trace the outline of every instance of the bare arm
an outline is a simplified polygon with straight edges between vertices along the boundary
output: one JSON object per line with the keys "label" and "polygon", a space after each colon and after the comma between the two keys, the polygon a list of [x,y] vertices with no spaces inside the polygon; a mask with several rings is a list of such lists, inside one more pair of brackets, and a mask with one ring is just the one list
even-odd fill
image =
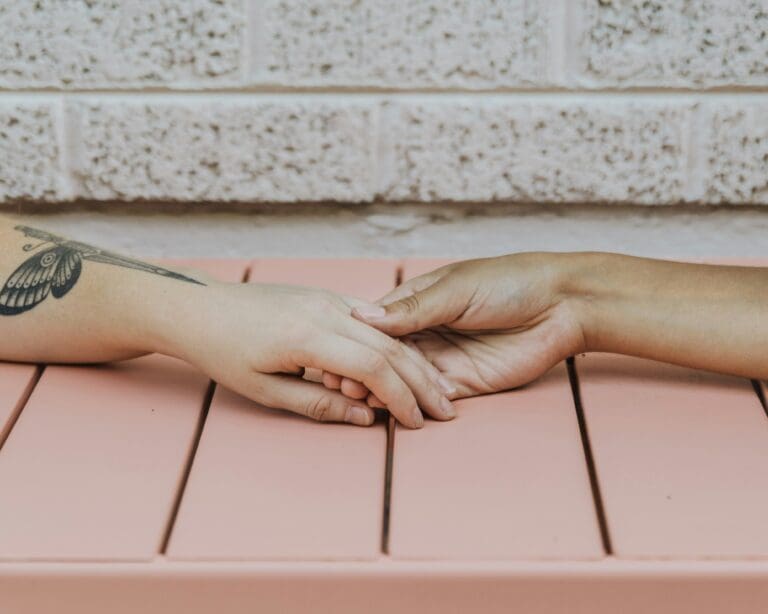
{"label": "bare arm", "polygon": [[416,428],[424,422],[420,408],[441,419],[452,417],[445,413],[434,370],[422,357],[383,334],[368,327],[350,317],[351,300],[320,290],[288,286],[220,283],[198,272],[187,273],[147,263],[49,233],[23,222],[0,217],[0,360],[43,362],[95,362],[124,359],[155,351],[187,360],[219,382],[267,406],[285,408],[321,420],[345,421],[365,425],[373,423],[373,413],[363,400],[350,398],[299,377],[307,367],[338,373],[371,389],[403,424]]}
{"label": "bare arm", "polygon": [[609,254],[585,254],[574,263],[574,274],[565,277],[563,288],[575,301],[584,332],[585,350],[590,351],[606,351],[656,359],[671,363],[759,379],[768,379],[768,269],[757,267],[720,266],[682,263]]}
{"label": "bare arm", "polygon": [[0,223],[0,333],[5,342],[0,346],[0,358],[7,360],[44,362],[93,362],[122,359],[164,349],[164,330],[174,302],[168,300],[171,294],[188,294],[192,297],[207,285],[202,275],[190,276],[127,258],[38,229],[8,218],[1,218]]}

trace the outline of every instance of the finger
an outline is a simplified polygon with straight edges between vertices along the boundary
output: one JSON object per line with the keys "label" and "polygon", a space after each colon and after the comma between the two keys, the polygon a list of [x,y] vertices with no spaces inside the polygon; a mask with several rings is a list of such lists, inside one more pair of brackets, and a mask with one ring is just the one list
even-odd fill
{"label": "finger", "polygon": [[342,377],[338,375],[324,371],[322,377],[322,382],[324,386],[330,389],[336,390],[340,390],[341,387]]}
{"label": "finger", "polygon": [[424,357],[417,352],[411,350],[398,341],[379,332],[372,328],[353,320],[348,320],[346,333],[354,340],[364,344],[385,356],[392,367],[413,393],[421,409],[425,411],[435,419],[444,420],[452,419],[456,415],[453,406],[440,387],[440,381],[434,376],[430,366]]}
{"label": "finger", "polygon": [[385,409],[384,404],[372,393],[368,395],[366,400],[369,407],[378,408]]}
{"label": "finger", "polygon": [[456,391],[448,396],[453,400],[481,394],[482,389],[473,375],[477,373],[477,367],[468,354],[457,347],[457,342],[448,340],[445,333],[438,334],[432,330],[411,335],[406,339],[417,347],[419,351],[429,362],[435,366],[451,385],[455,387]]}
{"label": "finger", "polygon": [[427,370],[434,381],[436,381],[443,394],[450,400],[456,399],[458,391],[457,388],[453,382],[443,374],[424,352],[420,348],[413,339],[407,337],[399,339],[406,346],[407,350],[417,356],[424,361],[424,365]]}
{"label": "finger", "polygon": [[442,354],[453,347],[444,337],[444,336],[433,330],[428,330],[415,333],[401,338],[403,342],[416,349],[425,359],[442,373],[444,370],[442,365],[439,360]]}
{"label": "finger", "polygon": [[308,368],[304,370],[303,379],[312,382],[318,383],[322,382],[323,373],[320,369]]}
{"label": "finger", "polygon": [[407,280],[402,283],[393,290],[375,302],[379,305],[386,305],[423,290],[432,285],[449,272],[454,265],[447,265],[429,272]]}
{"label": "finger", "polygon": [[400,336],[427,328],[448,324],[460,317],[469,306],[472,293],[470,289],[449,275],[441,278],[431,285],[386,305],[362,306],[353,308],[352,316],[390,335]]}
{"label": "finger", "polygon": [[423,424],[423,418],[415,397],[408,386],[393,368],[386,356],[361,343],[339,335],[323,335],[310,340],[297,354],[296,358],[300,364],[324,369],[352,379],[361,383],[381,400],[398,421],[411,428],[420,428]]}
{"label": "finger", "polygon": [[351,308],[364,305],[369,305],[371,301],[366,301],[362,299],[353,296],[347,295],[338,295],[338,299],[340,300],[342,305],[346,308]]}
{"label": "finger", "polygon": [[[329,390],[319,384],[306,381],[292,376],[278,375],[253,374],[250,384],[246,383],[242,392],[256,401],[269,407],[288,410],[321,422],[344,422],[360,426],[368,426],[374,423],[375,412],[364,403],[352,401],[338,392]],[[251,395],[248,389],[252,386]]]}
{"label": "finger", "polygon": [[341,382],[340,390],[342,394],[353,399],[364,399],[368,396],[369,392],[368,388],[356,381],[348,378],[343,378]]}
{"label": "finger", "polygon": [[339,390],[347,397],[357,399],[363,399],[367,397],[370,391],[360,383],[348,378],[325,372],[322,381],[327,388]]}
{"label": "finger", "polygon": [[[323,373],[324,383],[328,388],[340,390],[345,396],[355,399],[364,399],[369,395],[370,391],[361,383],[350,378],[344,377],[340,377],[335,374],[327,374]],[[339,305],[348,308],[341,311],[347,315],[352,308],[369,306],[370,304],[358,298],[346,295],[336,295],[332,297]],[[433,380],[441,386],[447,386],[447,380],[441,377],[439,372],[430,365],[416,351],[415,354],[417,361],[422,363],[425,368],[432,370]],[[446,416],[437,416],[443,419],[453,416],[450,415]],[[448,392],[453,392],[453,388],[448,387]],[[307,371],[314,371],[314,369],[308,368]],[[445,409],[443,409],[441,413],[445,413]]]}

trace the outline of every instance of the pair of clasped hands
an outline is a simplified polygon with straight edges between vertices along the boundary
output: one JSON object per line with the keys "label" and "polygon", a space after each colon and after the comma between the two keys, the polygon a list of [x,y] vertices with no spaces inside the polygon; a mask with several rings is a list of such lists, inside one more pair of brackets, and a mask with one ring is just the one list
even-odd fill
{"label": "pair of clasped hands", "polygon": [[[451,264],[409,280],[374,304],[320,290],[289,286],[247,285],[251,312],[255,309],[269,325],[249,326],[246,345],[241,338],[237,346],[251,348],[242,359],[243,370],[231,370],[232,360],[216,364],[216,352],[193,352],[199,363],[201,355],[210,357],[210,363],[198,365],[224,385],[267,406],[287,409],[317,420],[368,426],[374,422],[376,408],[386,408],[404,427],[422,428],[425,414],[437,420],[450,420],[456,416],[452,400],[516,387],[530,381],[582,347],[580,327],[569,302],[560,294],[552,254],[520,254]],[[219,313],[243,313],[242,305],[218,305]],[[231,352],[232,342],[221,350]]]}
{"label": "pair of clasped hands", "polygon": [[[244,284],[221,285],[208,288],[187,284],[175,286],[195,294],[187,312],[196,319],[192,323],[175,309],[161,330],[176,329],[167,352],[192,362],[223,384],[267,406],[286,409],[323,421],[338,421],[364,426],[374,422],[374,408],[386,408],[404,427],[421,428],[425,413],[440,421],[455,417],[452,400],[514,388],[533,381],[563,359],[584,352],[606,352],[646,358],[753,379],[768,380],[768,268],[684,263],[604,253],[539,253],[516,254],[451,264],[407,281],[374,304],[307,288]],[[211,314],[229,314],[229,318],[214,318]]]}

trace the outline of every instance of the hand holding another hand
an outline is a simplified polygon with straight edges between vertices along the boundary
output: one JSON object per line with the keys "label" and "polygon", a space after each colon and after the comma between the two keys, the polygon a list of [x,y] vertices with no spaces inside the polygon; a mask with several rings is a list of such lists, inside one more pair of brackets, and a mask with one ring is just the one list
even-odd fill
{"label": "hand holding another hand", "polygon": [[228,284],[210,281],[208,286],[184,286],[175,289],[185,294],[173,301],[161,323],[153,328],[159,340],[157,351],[179,357],[195,365],[218,382],[266,406],[287,409],[321,421],[341,421],[364,426],[374,423],[374,411],[354,394],[347,395],[301,378],[306,368],[336,373],[353,384],[350,388],[371,390],[403,425],[416,429],[423,425],[422,409],[435,418],[444,420],[453,417],[452,408],[438,387],[436,371],[424,358],[408,349],[400,342],[352,318],[350,313],[354,299],[346,299],[333,293],[301,287],[263,284]]}
{"label": "hand holding another hand", "polygon": [[583,351],[584,345],[580,307],[568,292],[567,255],[543,253],[520,253],[501,257],[466,261],[448,265],[407,281],[378,302],[378,306],[359,306],[352,311],[355,317],[385,333],[399,337],[423,354],[457,389],[454,398],[493,392],[516,387],[534,380],[567,356]]}

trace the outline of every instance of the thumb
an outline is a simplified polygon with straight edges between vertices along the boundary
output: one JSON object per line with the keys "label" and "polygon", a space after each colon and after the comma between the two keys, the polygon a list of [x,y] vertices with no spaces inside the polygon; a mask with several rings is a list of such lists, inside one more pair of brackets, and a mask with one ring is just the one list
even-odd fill
{"label": "thumb", "polygon": [[448,324],[456,319],[462,312],[464,307],[461,303],[461,296],[444,277],[428,287],[414,292],[386,305],[367,305],[355,307],[351,312],[354,317],[392,336],[401,336],[427,328]]}

